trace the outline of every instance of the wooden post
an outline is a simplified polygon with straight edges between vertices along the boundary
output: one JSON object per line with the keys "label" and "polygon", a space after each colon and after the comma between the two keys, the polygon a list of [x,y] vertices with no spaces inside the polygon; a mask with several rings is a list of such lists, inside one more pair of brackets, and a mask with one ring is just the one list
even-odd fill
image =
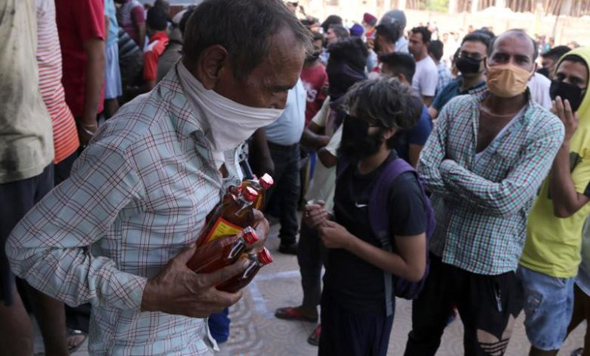
{"label": "wooden post", "polygon": [[562,4],[561,2],[561,7],[559,12],[559,16],[560,15],[570,16],[572,7],[573,0],[563,0]]}
{"label": "wooden post", "polygon": [[457,11],[457,0],[449,0],[448,10],[448,14],[451,15],[455,15]]}

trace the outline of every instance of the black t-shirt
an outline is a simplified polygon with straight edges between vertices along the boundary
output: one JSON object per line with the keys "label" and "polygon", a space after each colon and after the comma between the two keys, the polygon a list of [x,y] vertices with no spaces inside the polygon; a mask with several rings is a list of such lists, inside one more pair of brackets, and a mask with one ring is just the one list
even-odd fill
{"label": "black t-shirt", "polygon": [[[326,288],[337,295],[342,306],[353,311],[361,313],[380,314],[385,314],[384,283],[384,275],[382,270],[343,249],[330,249],[324,282]],[[369,222],[368,205],[372,189],[384,168],[388,163],[397,158],[397,154],[393,151],[387,160],[376,170],[366,175],[361,175],[358,171],[356,162],[351,164],[337,181],[334,202],[335,221],[342,225],[353,235],[375,246],[382,248],[374,235]],[[391,238],[393,243],[395,236],[412,236],[426,232],[426,217],[423,198],[419,184],[414,173],[406,172],[397,177],[389,187],[388,196],[387,210],[390,217]]]}

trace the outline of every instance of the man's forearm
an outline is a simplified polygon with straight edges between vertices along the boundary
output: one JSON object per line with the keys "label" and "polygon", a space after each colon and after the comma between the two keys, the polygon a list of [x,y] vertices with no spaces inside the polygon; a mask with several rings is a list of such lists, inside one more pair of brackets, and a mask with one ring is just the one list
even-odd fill
{"label": "man's forearm", "polygon": [[303,133],[300,141],[302,146],[307,149],[311,151],[316,151],[320,148],[326,146],[330,140],[330,136],[319,135],[314,133],[310,130],[306,128]]}
{"label": "man's forearm", "polygon": [[398,254],[386,251],[368,243],[354,236],[353,235],[350,245],[347,249],[350,252],[369,263],[385,271],[410,281],[418,281],[423,277],[425,266],[419,266],[417,259],[409,260],[407,261]]}
{"label": "man's forearm", "polygon": [[85,42],[85,48],[88,58],[86,65],[86,76],[84,105],[81,125],[96,125],[96,120],[97,112],[100,100],[100,96],[104,83],[105,53],[104,41],[98,39],[95,39]]}
{"label": "man's forearm", "polygon": [[139,36],[139,41],[138,45],[141,51],[143,51],[144,50],[146,34],[146,28],[145,23],[137,25],[136,24],[136,28]]}
{"label": "man's forearm", "polygon": [[18,225],[13,232],[7,243],[7,255],[11,263],[12,269],[16,275],[26,280],[34,288],[56,299],[73,306],[88,303],[126,310],[139,310],[141,305],[143,290],[148,279],[118,270],[114,261],[109,258],[92,255],[87,247],[80,246],[67,248],[62,247],[69,242],[59,246],[49,246],[38,241],[51,241],[55,236],[66,235],[56,231],[53,225],[48,226],[44,233],[34,236],[22,225]]}

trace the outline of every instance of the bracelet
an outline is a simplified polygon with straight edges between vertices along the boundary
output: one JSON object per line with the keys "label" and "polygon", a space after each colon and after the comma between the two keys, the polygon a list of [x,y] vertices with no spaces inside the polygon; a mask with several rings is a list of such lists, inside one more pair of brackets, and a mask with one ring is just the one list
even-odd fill
{"label": "bracelet", "polygon": [[80,126],[80,127],[84,133],[92,137],[95,135],[95,132],[88,130],[85,126],[81,125]]}

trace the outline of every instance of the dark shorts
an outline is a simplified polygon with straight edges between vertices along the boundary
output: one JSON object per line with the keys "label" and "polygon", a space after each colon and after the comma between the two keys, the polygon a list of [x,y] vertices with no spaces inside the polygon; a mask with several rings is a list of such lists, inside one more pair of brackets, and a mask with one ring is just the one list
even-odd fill
{"label": "dark shorts", "polygon": [[343,355],[362,356],[366,355],[379,356],[383,356],[387,355],[388,346],[393,323],[393,315],[387,317],[384,312],[382,315],[374,314],[359,314],[345,308],[338,304],[338,298],[331,292],[324,289],[322,296],[321,307],[321,316],[322,328],[318,355],[322,356]]}
{"label": "dark shorts", "polygon": [[51,164],[39,175],[28,179],[2,184],[0,184],[0,301],[3,301],[5,306],[10,306],[14,303],[13,287],[15,283],[15,278],[10,268],[5,249],[6,242],[12,230],[31,208],[45,196],[53,187],[54,182],[53,173],[53,164]]}

